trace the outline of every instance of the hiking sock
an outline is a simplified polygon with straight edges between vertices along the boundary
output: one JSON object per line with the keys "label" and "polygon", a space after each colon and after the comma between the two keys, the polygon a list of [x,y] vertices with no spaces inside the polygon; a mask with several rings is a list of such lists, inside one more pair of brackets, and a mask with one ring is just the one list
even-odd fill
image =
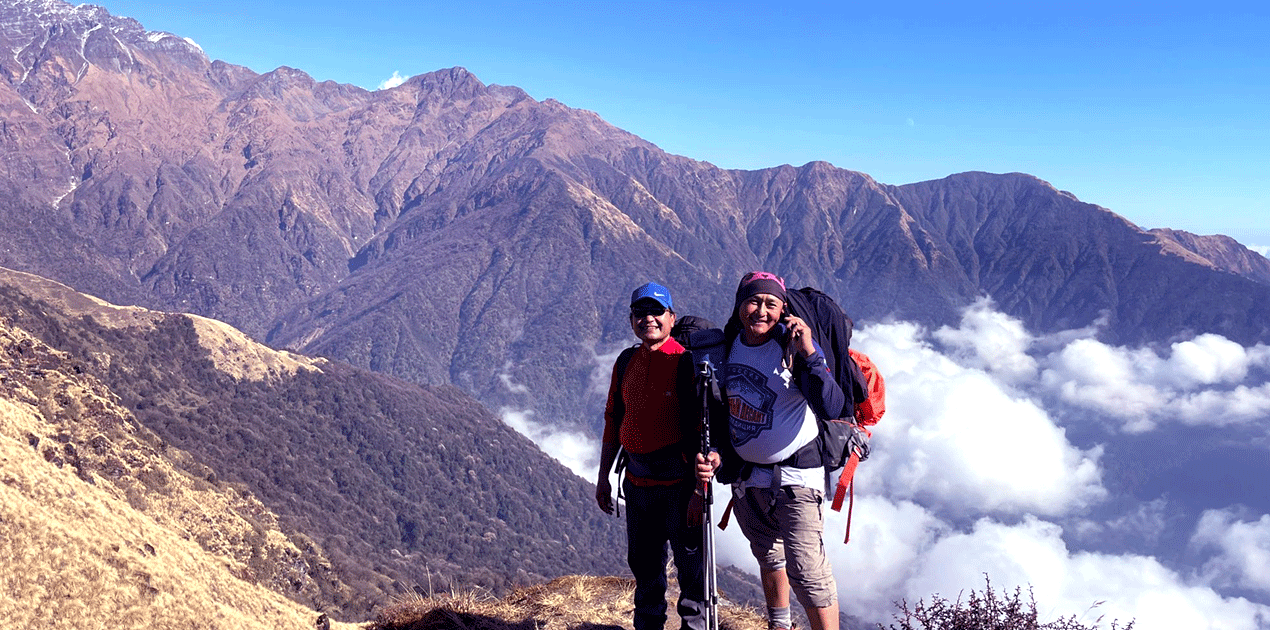
{"label": "hiking sock", "polygon": [[791,608],[788,606],[778,608],[769,606],[767,608],[769,623],[769,627],[782,628],[792,628],[792,623]]}

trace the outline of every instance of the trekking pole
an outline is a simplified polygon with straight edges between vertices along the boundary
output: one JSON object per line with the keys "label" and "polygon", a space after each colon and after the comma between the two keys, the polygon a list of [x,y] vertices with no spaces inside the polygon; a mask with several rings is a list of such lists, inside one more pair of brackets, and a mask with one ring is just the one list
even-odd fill
{"label": "trekking pole", "polygon": [[[703,481],[701,490],[703,517],[703,549],[705,556],[705,618],[707,630],[719,630],[717,578],[715,560],[715,550],[712,517],[713,492],[711,481]],[[721,396],[713,365],[709,360],[703,360],[700,364],[698,375],[699,396],[702,402],[701,454],[708,459],[711,451],[710,434],[710,399],[721,400]]]}

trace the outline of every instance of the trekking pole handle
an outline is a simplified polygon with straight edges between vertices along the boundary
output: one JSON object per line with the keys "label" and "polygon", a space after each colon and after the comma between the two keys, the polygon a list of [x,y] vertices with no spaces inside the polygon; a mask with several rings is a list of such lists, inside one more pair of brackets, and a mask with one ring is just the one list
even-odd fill
{"label": "trekking pole handle", "polygon": [[[715,368],[709,359],[703,359],[699,364],[698,371],[700,396],[702,401],[701,430],[701,455],[708,459],[711,452],[710,425],[710,398],[706,396],[707,393],[716,400],[721,399]],[[699,492],[703,495],[707,517],[709,516],[709,506],[712,501],[712,494],[709,482],[703,482]]]}
{"label": "trekking pole handle", "polygon": [[699,386],[702,402],[701,430],[702,444],[701,453],[708,457],[710,450],[709,431],[710,427],[709,406],[709,399],[705,396],[707,392],[717,400],[721,398],[713,364],[707,359],[700,362],[698,369]]}
{"label": "trekking pole handle", "polygon": [[722,398],[719,383],[717,377],[717,370],[708,358],[703,360],[699,363],[698,372],[698,376],[702,379],[703,387],[708,388],[709,394],[715,400],[719,402]]}

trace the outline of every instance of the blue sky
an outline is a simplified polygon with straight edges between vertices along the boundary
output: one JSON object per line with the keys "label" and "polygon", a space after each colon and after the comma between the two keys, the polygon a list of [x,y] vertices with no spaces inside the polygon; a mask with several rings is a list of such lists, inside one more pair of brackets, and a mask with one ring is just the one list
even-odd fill
{"label": "blue sky", "polygon": [[1263,3],[912,2],[908,3],[600,2],[363,2],[199,0],[103,0],[108,11],[196,40],[210,56],[264,72],[285,64],[317,77],[374,89],[395,74],[409,76],[455,66],[464,66],[484,82],[521,87],[534,97],[589,110],[669,151],[729,168],[751,169],[823,160],[894,185],[932,179],[963,171],[1028,172],[1146,227],[1171,227],[1203,234],[1225,233],[1249,245],[1270,246],[1270,156],[1270,47],[1261,42],[1270,25],[1270,9]]}

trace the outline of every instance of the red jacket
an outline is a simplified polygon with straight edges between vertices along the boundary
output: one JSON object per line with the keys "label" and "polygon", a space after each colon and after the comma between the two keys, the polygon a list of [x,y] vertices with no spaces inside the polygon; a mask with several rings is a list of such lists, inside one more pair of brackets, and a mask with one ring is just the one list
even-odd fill
{"label": "red jacket", "polygon": [[[635,456],[648,454],[685,443],[685,422],[693,417],[692,400],[686,396],[685,384],[691,385],[691,365],[682,360],[686,349],[672,338],[667,340],[656,350],[651,351],[642,345],[635,349],[619,382],[616,363],[610,385],[605,414],[605,427],[602,441],[607,444],[620,443],[624,450]],[[644,485],[652,480],[640,478],[628,471],[628,477],[637,485]],[[621,409],[622,417],[616,417]]]}

